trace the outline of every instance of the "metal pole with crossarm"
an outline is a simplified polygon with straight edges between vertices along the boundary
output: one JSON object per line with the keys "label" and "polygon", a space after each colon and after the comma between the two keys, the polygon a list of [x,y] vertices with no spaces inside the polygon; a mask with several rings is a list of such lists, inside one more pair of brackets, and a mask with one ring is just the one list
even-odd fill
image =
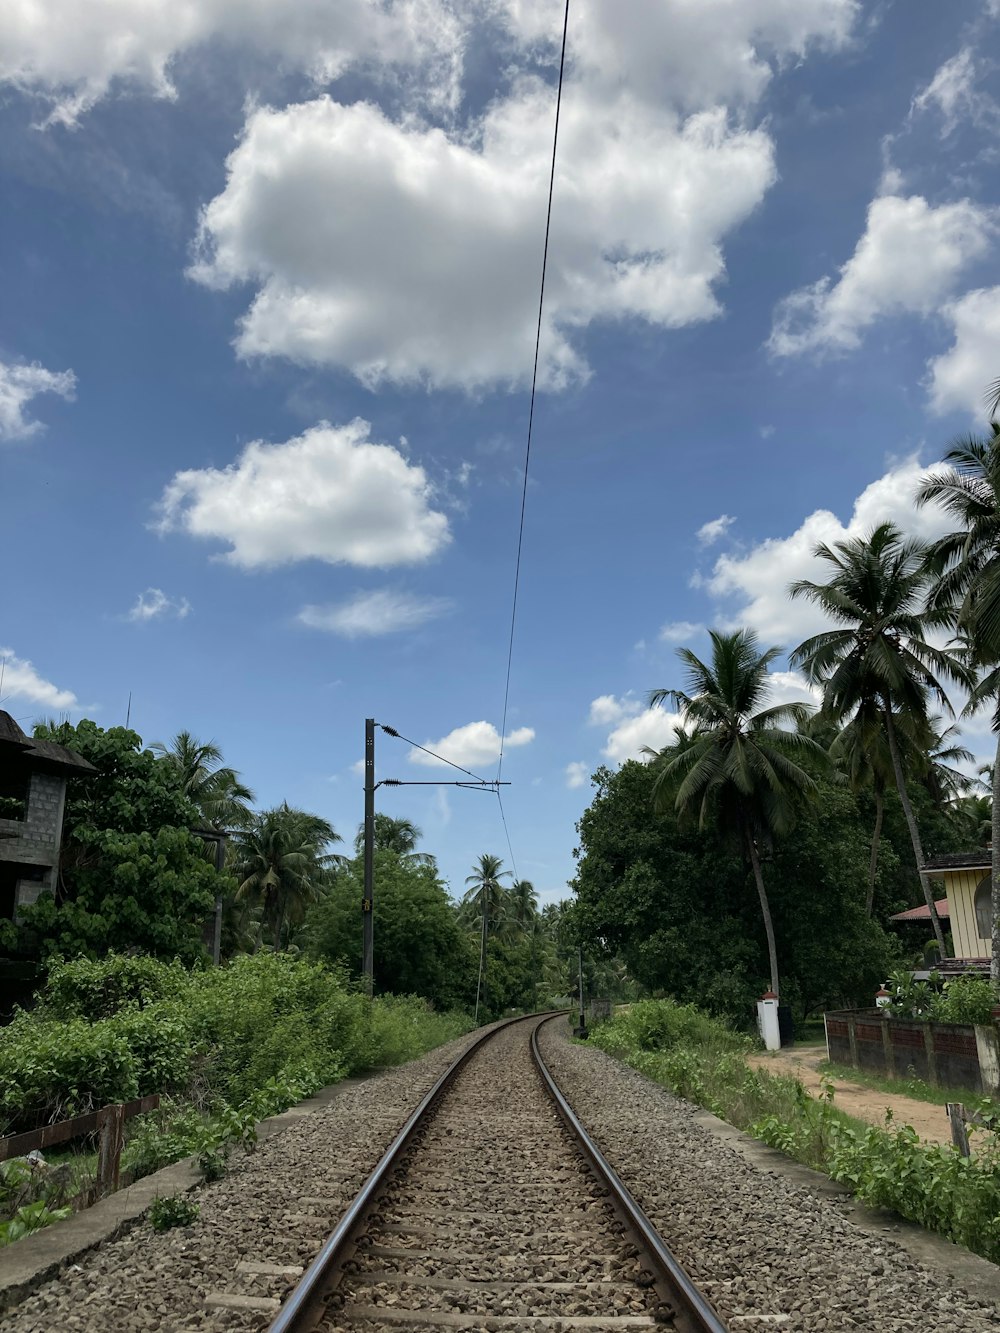
{"label": "metal pole with crossarm", "polygon": [[364,876],[362,910],[363,916],[363,944],[362,973],[364,988],[369,997],[373,992],[373,872],[375,793],[375,720],[369,717],[365,722],[364,814]]}

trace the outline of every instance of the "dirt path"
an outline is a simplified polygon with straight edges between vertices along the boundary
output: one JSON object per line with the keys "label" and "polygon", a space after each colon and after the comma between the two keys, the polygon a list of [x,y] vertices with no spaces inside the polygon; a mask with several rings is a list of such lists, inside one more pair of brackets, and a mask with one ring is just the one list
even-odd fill
{"label": "dirt path", "polygon": [[[930,1142],[951,1143],[947,1114],[943,1106],[938,1106],[902,1095],[875,1090],[843,1078],[833,1078],[835,1093],[835,1106],[869,1124],[883,1125],[886,1108],[891,1106],[895,1123],[911,1125],[921,1139]],[[817,1097],[822,1090],[820,1065],[826,1058],[826,1046],[793,1046],[774,1053],[762,1053],[749,1056],[749,1063],[754,1067],[771,1073],[789,1075],[799,1079],[809,1093]]]}

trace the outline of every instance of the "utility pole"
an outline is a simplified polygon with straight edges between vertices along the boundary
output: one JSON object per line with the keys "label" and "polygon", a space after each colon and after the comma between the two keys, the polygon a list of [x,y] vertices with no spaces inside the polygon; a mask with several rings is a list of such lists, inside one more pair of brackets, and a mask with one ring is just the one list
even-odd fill
{"label": "utility pole", "polygon": [[366,994],[370,997],[373,992],[373,864],[374,842],[375,786],[375,720],[369,717],[365,722],[364,816],[364,879],[362,909],[363,917],[363,942],[362,975]]}

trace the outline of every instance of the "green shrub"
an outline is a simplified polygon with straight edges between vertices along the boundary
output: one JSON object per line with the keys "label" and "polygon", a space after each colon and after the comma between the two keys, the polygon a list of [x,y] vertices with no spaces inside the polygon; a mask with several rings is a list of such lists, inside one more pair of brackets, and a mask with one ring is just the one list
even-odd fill
{"label": "green shrub", "polygon": [[86,1113],[109,1103],[130,1100],[138,1095],[139,1067],[125,1034],[116,1028],[114,1019],[91,1025],[78,1018],[67,1022],[39,1019],[29,1014],[19,1014],[0,1034],[0,1122],[8,1132]]}
{"label": "green shrub", "polygon": [[131,956],[112,953],[99,961],[82,957],[69,961],[57,959],[50,964],[44,995],[44,1007],[54,1018],[84,1018],[91,1022],[114,1015],[126,1008],[144,1008],[161,1000],[178,998],[187,992],[190,975],[178,961],[166,964],[148,956]]}
{"label": "green shrub", "polygon": [[992,1007],[996,1001],[989,979],[973,976],[963,976],[945,982],[941,993],[935,999],[932,1009],[934,1021],[961,1024],[990,1024]]}
{"label": "green shrub", "polygon": [[149,1209],[149,1218],[153,1231],[163,1232],[174,1227],[192,1225],[200,1216],[200,1206],[184,1195],[156,1197]]}

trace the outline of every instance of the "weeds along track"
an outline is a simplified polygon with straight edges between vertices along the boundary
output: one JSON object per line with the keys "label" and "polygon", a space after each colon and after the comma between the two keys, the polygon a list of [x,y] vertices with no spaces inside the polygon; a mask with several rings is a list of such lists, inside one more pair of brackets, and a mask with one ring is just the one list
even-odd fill
{"label": "weeds along track", "polygon": [[690,1284],[580,1126],[545,1071],[534,1035],[545,1018],[516,1021],[490,1034],[452,1067],[413,1116],[270,1327],[276,1333],[397,1333],[420,1329],[615,1331],[662,1327],[685,1333],[724,1333],[724,1326]]}

